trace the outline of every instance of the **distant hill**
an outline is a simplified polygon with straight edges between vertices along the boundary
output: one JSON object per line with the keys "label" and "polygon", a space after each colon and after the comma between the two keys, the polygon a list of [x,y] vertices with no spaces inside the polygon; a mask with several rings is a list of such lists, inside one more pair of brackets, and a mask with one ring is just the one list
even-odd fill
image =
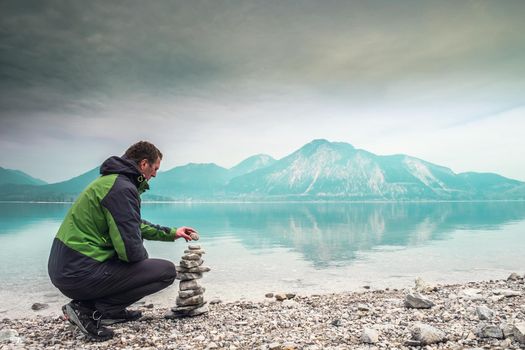
{"label": "distant hill", "polygon": [[228,181],[229,177],[229,171],[213,163],[205,164],[199,164],[191,163],[184,166],[176,167],[168,171],[159,173],[156,178],[150,181],[150,191],[146,192],[144,198],[158,199],[169,198],[210,198],[216,196],[221,192]]}
{"label": "distant hill", "polygon": [[69,180],[57,183],[37,186],[27,185],[5,186],[0,186],[0,200],[17,201],[73,201],[83,189],[91,182],[99,176],[99,168],[97,167],[79,176],[73,178]]}
{"label": "distant hill", "polygon": [[81,192],[86,186],[100,176],[99,166],[92,169],[80,175],[69,180],[56,183],[48,185],[47,189],[54,191],[59,192],[66,194],[77,194]]}
{"label": "distant hill", "polygon": [[150,184],[151,189],[144,194],[144,199],[160,200],[169,199],[200,199],[223,198],[225,194],[224,191],[225,187],[231,179],[265,167],[276,161],[268,155],[259,154],[248,158],[230,169],[223,168],[213,163],[203,164],[199,164],[191,163],[184,166],[177,167],[165,172],[159,172],[157,176]]}
{"label": "distant hill", "polygon": [[0,166],[0,185],[5,185],[9,184],[16,185],[45,185],[46,183],[45,181],[35,178],[21,171],[17,170],[7,169]]}
{"label": "distant hill", "polygon": [[[312,141],[291,154],[279,160],[263,154],[249,157],[230,169],[224,168],[212,163],[204,164],[192,163],[161,172],[150,183],[151,189],[142,196],[146,200],[369,200],[392,200],[396,201],[415,200],[458,200],[525,199],[525,183],[495,174],[469,172],[457,174],[448,168],[406,155],[379,156],[367,151],[355,148],[348,143],[332,142],[320,139]],[[0,200],[18,200],[67,201],[72,200],[92,181],[99,176],[97,167],[68,181],[45,185],[24,184],[14,185],[0,185]]]}

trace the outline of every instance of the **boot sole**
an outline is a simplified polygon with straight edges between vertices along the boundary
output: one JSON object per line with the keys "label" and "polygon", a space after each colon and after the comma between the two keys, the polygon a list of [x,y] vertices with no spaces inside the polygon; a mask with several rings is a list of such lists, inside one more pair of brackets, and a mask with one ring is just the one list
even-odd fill
{"label": "boot sole", "polygon": [[75,312],[68,303],[62,309],[66,320],[67,320],[72,324],[78,327],[81,332],[90,340],[96,342],[101,342],[106,341],[112,338],[112,336],[110,337],[104,337],[96,336],[88,332],[86,328],[83,326]]}
{"label": "boot sole", "polygon": [[66,306],[65,304],[63,307],[62,305],[62,309],[64,320],[66,320],[71,324],[76,326],[76,324],[72,321],[67,313]]}
{"label": "boot sole", "polygon": [[89,333],[82,324],[78,318],[78,317],[75,312],[68,303],[65,306],[65,315],[67,320],[71,323],[77,326],[81,331],[83,333],[87,335],[91,335]]}

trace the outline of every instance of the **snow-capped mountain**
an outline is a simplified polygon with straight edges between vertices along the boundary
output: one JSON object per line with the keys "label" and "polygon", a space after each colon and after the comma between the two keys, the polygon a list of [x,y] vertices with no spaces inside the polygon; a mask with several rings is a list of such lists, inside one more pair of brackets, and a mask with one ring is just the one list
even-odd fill
{"label": "snow-capped mountain", "polygon": [[456,174],[447,168],[405,155],[380,156],[355,148],[351,144],[322,140],[314,140],[297,151],[265,168],[232,179],[226,189],[227,193],[253,197],[287,197],[297,199],[341,199],[380,200],[459,199],[488,198],[494,195],[491,188],[484,192],[479,185],[483,182],[497,188],[500,193],[510,190],[523,183],[493,174],[478,174],[472,173]]}
{"label": "snow-capped mountain", "polygon": [[232,178],[246,174],[259,169],[267,167],[271,165],[277,161],[270,156],[265,154],[259,154],[250,157],[241,162],[235,166],[229,169],[229,174],[230,178]]}

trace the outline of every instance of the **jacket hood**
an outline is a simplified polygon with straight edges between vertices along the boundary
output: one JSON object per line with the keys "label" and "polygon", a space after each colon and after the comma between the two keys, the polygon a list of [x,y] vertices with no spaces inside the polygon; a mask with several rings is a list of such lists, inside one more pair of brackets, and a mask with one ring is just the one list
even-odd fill
{"label": "jacket hood", "polygon": [[131,161],[127,159],[122,157],[112,156],[104,161],[100,167],[100,175],[118,174],[122,174],[131,175],[136,177],[141,175],[140,171],[135,164]]}
{"label": "jacket hood", "polygon": [[100,167],[100,175],[118,174],[122,174],[128,177],[138,188],[143,187],[150,188],[147,185],[147,181],[144,179],[142,174],[133,161],[130,160],[124,157],[112,156],[104,161]]}

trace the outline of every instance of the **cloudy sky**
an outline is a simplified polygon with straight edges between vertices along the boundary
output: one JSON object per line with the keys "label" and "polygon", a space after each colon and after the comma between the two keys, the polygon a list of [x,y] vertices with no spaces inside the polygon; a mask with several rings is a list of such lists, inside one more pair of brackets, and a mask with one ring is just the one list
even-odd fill
{"label": "cloudy sky", "polygon": [[156,144],[164,152],[163,170],[191,162],[213,162],[229,168],[252,154],[265,153],[280,159],[315,138],[346,142],[379,155],[404,153],[449,167],[454,171],[494,172],[525,181],[525,39],[525,1],[418,1],[247,0],[171,1],[0,1],[0,167],[18,169],[50,182],[64,180],[93,168],[110,155],[121,155],[130,144],[143,138]]}

